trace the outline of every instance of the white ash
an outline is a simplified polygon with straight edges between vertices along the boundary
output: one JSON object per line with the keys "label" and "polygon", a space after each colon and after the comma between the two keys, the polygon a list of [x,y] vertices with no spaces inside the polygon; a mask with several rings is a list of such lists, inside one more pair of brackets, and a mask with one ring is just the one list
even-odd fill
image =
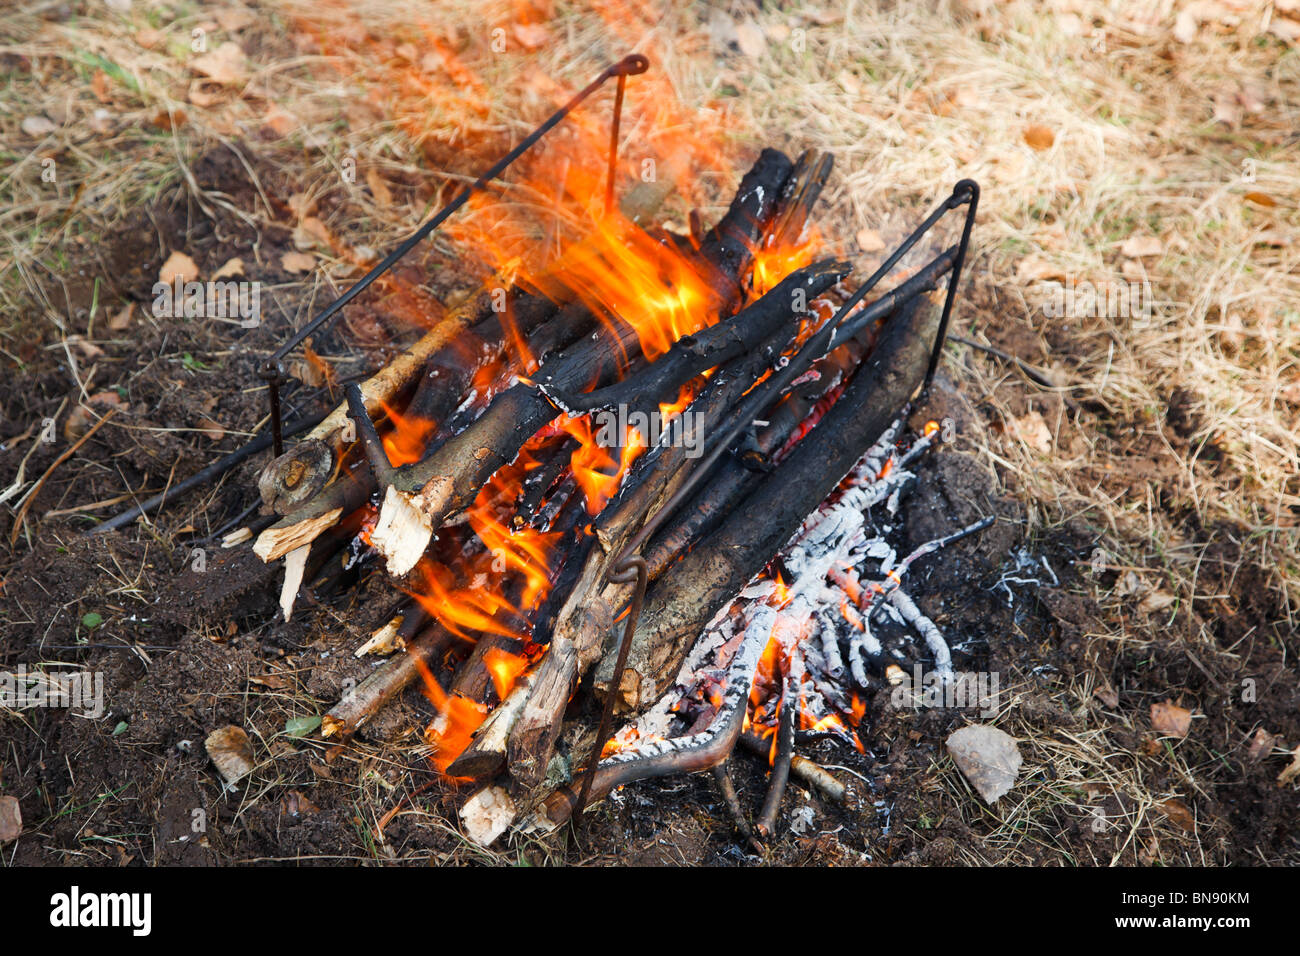
{"label": "white ash", "polygon": [[[803,723],[853,739],[843,719],[852,717],[854,704],[850,686],[869,687],[871,661],[879,661],[886,651],[870,626],[873,617],[883,617],[921,637],[944,683],[953,678],[951,653],[941,631],[900,588],[901,576],[915,560],[984,525],[980,523],[923,545],[901,560],[885,536],[895,531],[896,521],[887,522],[877,534],[870,522],[872,509],[883,503],[892,516],[915,475],[905,467],[935,442],[933,428],[901,454],[896,447],[906,410],[862,456],[841,485],[842,491],[806,518],[776,559],[784,580],[779,584],[765,570],[714,617],[681,666],[674,685],[640,720],[624,728],[616,739],[624,748],[606,760],[618,762],[688,749],[709,738],[710,731],[674,738],[669,735],[688,709],[696,721],[706,714],[695,702],[708,702],[721,664],[732,650],[723,699],[709,730],[720,726],[735,706],[746,706],[758,661],[770,639],[778,642],[786,675],[783,706],[799,706]],[[780,592],[780,610],[771,605]],[[891,655],[905,659],[897,647]]]}

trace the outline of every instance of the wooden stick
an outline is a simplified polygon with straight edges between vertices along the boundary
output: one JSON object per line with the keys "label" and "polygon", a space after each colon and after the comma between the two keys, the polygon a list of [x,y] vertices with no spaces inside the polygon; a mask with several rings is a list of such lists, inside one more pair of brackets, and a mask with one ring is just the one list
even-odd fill
{"label": "wooden stick", "polygon": [[21,533],[25,517],[46,482],[59,466],[70,458],[110,419],[116,414],[118,408],[111,408],[92,425],[76,442],[59,455],[36,482],[27,495],[15,516],[9,539],[10,545],[14,545]]}
{"label": "wooden stick", "polygon": [[914,321],[889,321],[876,348],[820,423],[796,445],[780,468],[766,479],[709,539],[671,566],[651,590],[637,628],[629,662],[630,684],[653,688],[652,700],[663,694],[690,646],[717,610],[734,597],[789,539],[807,515],[825,499],[910,398],[922,381],[940,311],[929,304],[917,311]]}
{"label": "wooden stick", "polygon": [[408,646],[405,653],[390,658],[341,699],[323,718],[321,732],[325,738],[340,735],[346,737],[354,733],[379,709],[418,677],[420,664],[430,664],[449,645],[454,636],[439,624],[433,624]]}

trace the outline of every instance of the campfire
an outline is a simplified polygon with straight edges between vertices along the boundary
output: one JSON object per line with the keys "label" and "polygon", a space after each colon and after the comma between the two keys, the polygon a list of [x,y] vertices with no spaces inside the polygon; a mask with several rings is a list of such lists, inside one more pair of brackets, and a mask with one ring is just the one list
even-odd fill
{"label": "campfire", "polygon": [[[979,187],[965,180],[863,281],[851,280],[856,264],[827,257],[811,214],[832,172],[831,156],[764,149],[743,177],[725,214],[709,228],[695,214],[681,234],[650,224],[666,190],[654,181],[619,190],[619,124],[625,84],[649,65],[636,55],[611,66],[279,349],[267,365],[276,456],[259,479],[264,516],[224,539],[284,568],[281,607],[287,620],[305,592],[325,600],[363,565],[389,577],[395,610],[356,653],[386,658],[323,717],[323,736],[345,741],[408,685],[420,686],[437,712],[425,735],[436,770],[470,794],[463,813],[487,840],[516,819],[554,827],[627,782],[711,768],[739,824],[756,840],[776,831],[784,786],[791,773],[836,801],[852,802],[854,790],[794,751],[800,741],[830,734],[857,748],[865,695],[901,662],[924,660],[946,680],[953,669],[944,636],[905,594],[904,575],[918,557],[987,525],[983,521],[901,557],[895,552],[897,503],[939,437],[937,422],[908,433],[910,405],[934,374],[973,222]],[[490,262],[493,277],[373,377],[346,387],[345,401],[317,423],[280,423],[284,358],[443,223]],[[569,147],[607,164],[603,178],[546,168],[578,202],[543,244],[523,242],[489,186],[608,80],[617,81],[613,122],[601,146],[590,119]],[[769,787],[752,832],[726,767],[737,743],[770,761]],[[907,271],[901,264],[947,212],[965,207],[961,239]],[[467,204],[476,212],[470,227],[451,220]]]}

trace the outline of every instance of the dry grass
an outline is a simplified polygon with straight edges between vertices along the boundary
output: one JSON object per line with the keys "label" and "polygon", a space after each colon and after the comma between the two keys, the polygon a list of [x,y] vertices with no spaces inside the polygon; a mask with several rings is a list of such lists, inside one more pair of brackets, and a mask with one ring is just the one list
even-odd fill
{"label": "dry grass", "polygon": [[[187,163],[217,143],[237,141],[301,186],[239,215],[267,225],[274,202],[309,210],[317,198],[345,190],[347,218],[322,214],[344,248],[323,249],[328,275],[349,269],[350,251],[388,247],[429,212],[428,177],[455,185],[554,106],[557,80],[575,89],[609,60],[633,48],[650,54],[654,72],[630,85],[626,149],[656,155],[687,183],[671,213],[680,221],[692,203],[709,215],[738,155],[760,142],[833,151],[838,169],[821,219],[832,239],[869,264],[855,237],[897,239],[963,176],[984,186],[971,279],[979,308],[962,307],[956,331],[1049,369],[1061,387],[1044,390],[994,356],[952,345],[947,370],[998,429],[964,438],[1017,483],[1036,536],[1078,521],[1095,531],[1122,584],[1092,590],[1107,614],[1096,640],[1141,647],[1159,636],[1159,621],[1130,613],[1142,596],[1167,592],[1181,605],[1212,598],[1199,578],[1210,529],[1226,526],[1241,545],[1238,562],[1264,567],[1292,626],[1300,605],[1300,185],[1300,54],[1265,28],[1273,4],[1227,4],[1186,41],[1176,38],[1173,3],[944,3],[937,5],[793,2],[779,10],[743,2],[632,13],[616,6],[273,0],[249,5],[247,27],[201,3],[138,1],[125,13],[88,3],[80,16],[59,20],[56,3],[30,3],[0,27],[0,138],[7,144],[0,186],[0,309],[19,318],[0,327],[0,346],[9,355],[34,328],[44,343],[93,334],[105,306],[72,313],[63,271],[115,225],[180,177],[200,204],[230,205],[194,189]],[[1026,724],[1028,770],[1054,779],[1000,812],[989,837],[962,850],[970,862],[1035,860],[1023,844],[1077,863],[1059,843],[1052,828],[1060,813],[1088,816],[1105,796],[1122,795],[1118,823],[1151,859],[1198,863],[1197,849],[1162,854],[1149,838],[1169,830],[1154,807],[1172,794],[1146,783],[1140,762],[1116,753],[1095,710],[1080,728],[1044,736]],[[1048,318],[1042,307],[1055,282],[1147,282],[1155,301],[1150,316]],[[238,80],[222,85],[199,81],[188,39],[202,29],[211,51],[237,41],[249,59]],[[1181,749],[1170,747],[1167,768],[1177,780],[1196,780]],[[520,17],[547,25],[530,50],[513,30]],[[358,806],[391,806],[392,796],[362,781]],[[450,89],[437,72],[454,63],[477,79]],[[941,773],[955,805],[973,806],[955,773]],[[1060,697],[1082,712],[1092,689],[1069,685]],[[603,136],[603,108],[583,120],[584,135]],[[498,55],[482,35],[501,24],[506,50]],[[547,204],[550,196],[518,190],[520,208]],[[55,128],[32,135],[21,124],[45,116]],[[42,181],[43,160],[53,160],[57,181]],[[341,175],[349,160],[361,171],[354,182]],[[1185,425],[1172,435],[1171,404]],[[366,176],[394,185],[387,197]]]}

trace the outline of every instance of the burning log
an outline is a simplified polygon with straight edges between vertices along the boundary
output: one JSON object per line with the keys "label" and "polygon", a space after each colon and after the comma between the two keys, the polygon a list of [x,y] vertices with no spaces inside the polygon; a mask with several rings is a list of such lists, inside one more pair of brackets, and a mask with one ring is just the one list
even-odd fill
{"label": "burning log", "polygon": [[[732,599],[771,558],[854,465],[863,452],[910,399],[923,378],[939,316],[938,308],[919,309],[913,322],[893,320],[886,324],[878,345],[828,413],[794,449],[778,471],[769,476],[711,537],[667,570],[649,596],[634,635],[627,675],[620,690],[629,707],[662,694],[690,646],[716,611]],[[765,516],[762,522],[753,521],[752,515]]]}
{"label": "burning log", "polygon": [[[606,583],[615,558],[640,527],[664,505],[689,472],[692,460],[687,450],[695,441],[686,441],[672,446],[660,445],[647,454],[615,502],[595,522],[599,546],[592,551],[560,614],[548,655],[540,667],[537,686],[510,738],[509,751],[511,771],[521,781],[537,783],[543,775],[559,732],[564,708],[579,674],[597,658],[615,611],[625,605],[631,592],[626,582]],[[794,318],[795,290],[803,290],[805,302],[824,291],[847,272],[844,264],[825,262],[791,274],[763,298],[730,321],[733,326],[758,331],[776,328],[761,347],[753,348],[720,369],[690,407],[692,433],[698,437],[719,426],[735,404],[776,361],[795,329],[779,327],[782,314],[788,327]]]}
{"label": "burning log", "polygon": [[[636,327],[617,321],[603,327],[594,339],[581,341],[544,364],[537,375],[538,387],[520,384],[501,394],[478,420],[442,445],[434,454],[406,470],[387,490],[371,541],[387,560],[389,572],[399,577],[408,573],[423,553],[434,531],[450,516],[468,506],[494,471],[514,458],[525,441],[559,413],[547,394],[577,393],[619,371],[626,358],[639,354],[642,345]],[[728,314],[725,306],[739,299],[739,272],[748,262],[792,168],[789,160],[775,150],[765,150],[745,178],[731,207],[699,252],[703,261],[711,263],[712,285],[722,306],[718,314]]]}
{"label": "burning log", "polygon": [[801,681],[798,664],[801,659],[797,652],[791,647],[789,671],[784,678],[769,787],[756,826],[757,833],[764,838],[770,838],[775,832],[781,803],[789,776],[794,753],[796,713],[798,709],[799,685]]}
{"label": "burning log", "polygon": [[[326,417],[299,443],[269,464],[259,479],[259,490],[266,505],[285,517],[259,535],[253,549],[263,561],[272,561],[311,541],[343,515],[359,507],[376,488],[369,474],[343,475],[326,485],[334,470],[336,459],[349,434],[351,414],[345,401]],[[467,297],[425,335],[359,387],[367,416],[377,415],[422,373],[409,412],[418,415],[426,404],[425,418],[442,423],[438,411],[460,402],[472,373],[462,380],[460,370],[468,367],[456,340],[471,328],[474,341],[479,345],[479,367],[499,358],[507,345],[507,330],[495,310],[496,290],[510,285],[507,275],[498,272],[477,294]],[[526,303],[517,306],[512,333],[525,338],[528,351],[536,358],[569,344],[593,322],[590,312],[577,303],[564,307],[548,321],[555,309],[547,297],[514,295]],[[641,184],[630,190],[620,203],[621,213],[634,224],[654,214],[671,189],[671,180],[656,184]],[[441,366],[458,370],[444,386],[436,372]],[[569,254],[576,254],[587,247],[582,241]]]}

